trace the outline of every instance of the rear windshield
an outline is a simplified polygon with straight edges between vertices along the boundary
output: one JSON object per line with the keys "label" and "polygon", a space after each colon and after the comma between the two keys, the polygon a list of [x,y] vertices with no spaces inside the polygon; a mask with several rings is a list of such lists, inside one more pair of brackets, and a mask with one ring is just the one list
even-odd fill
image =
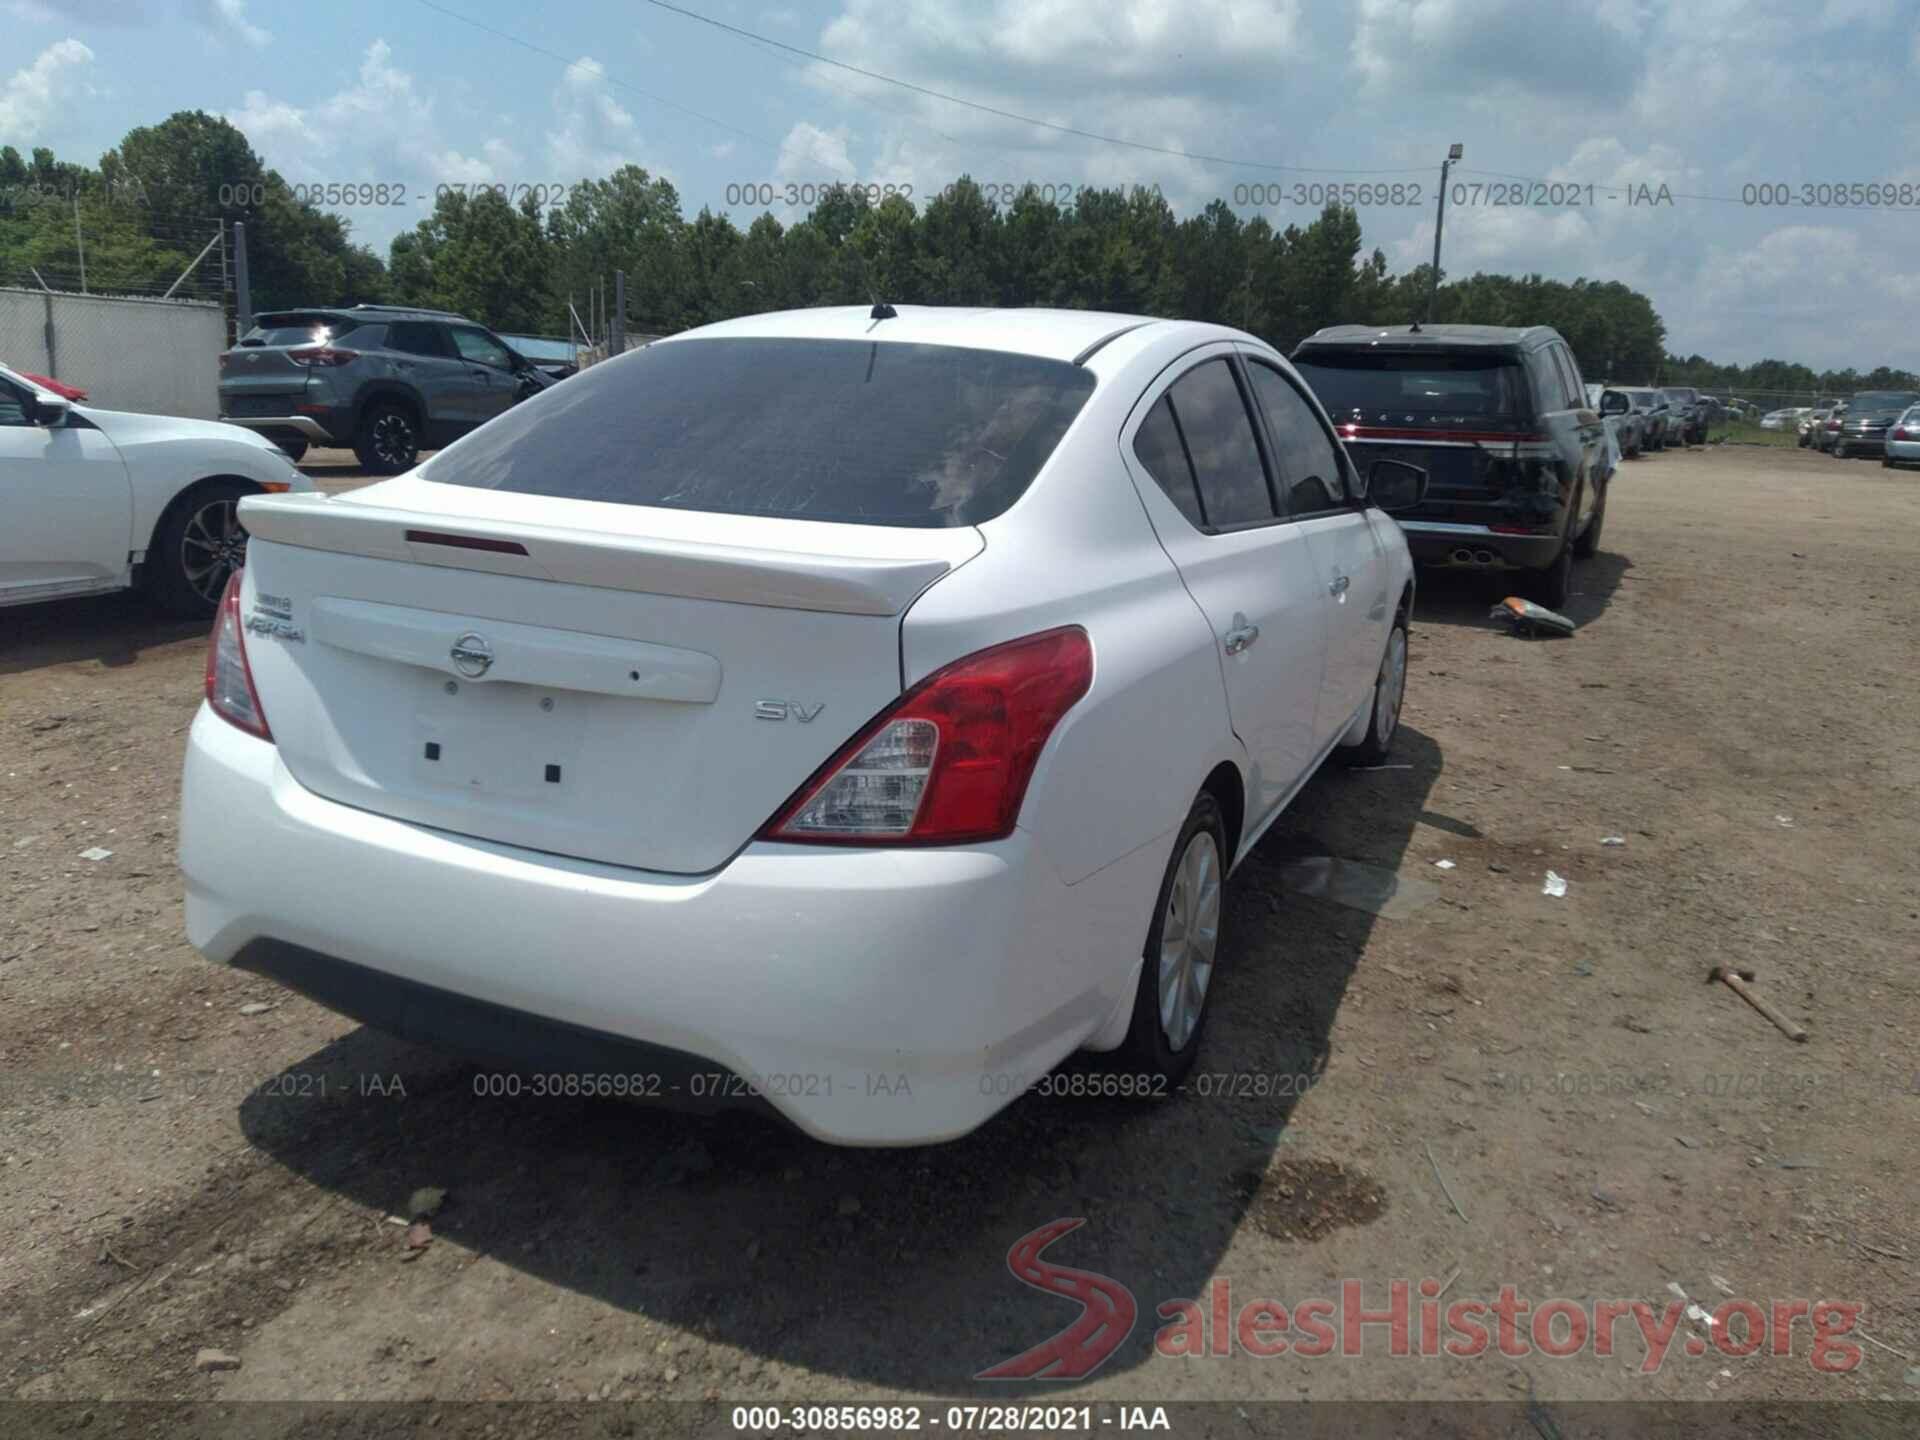
{"label": "rear windshield", "polygon": [[284,346],[323,343],[331,339],[338,339],[356,329],[362,322],[349,318],[319,315],[272,315],[258,317],[257,324],[238,342],[241,347]]}
{"label": "rear windshield", "polygon": [[439,482],[550,496],[723,513],[927,528],[974,524],[1002,513],[1029,485],[1095,387],[1090,372],[1062,361],[954,347],[855,340],[712,338],[667,342],[597,366],[487,424],[433,462],[423,477]]}
{"label": "rear windshield", "polygon": [[1336,421],[1351,412],[1372,412],[1519,417],[1528,413],[1525,374],[1518,360],[1511,356],[1468,354],[1401,354],[1381,352],[1334,352],[1315,348],[1297,353],[1293,363]]}

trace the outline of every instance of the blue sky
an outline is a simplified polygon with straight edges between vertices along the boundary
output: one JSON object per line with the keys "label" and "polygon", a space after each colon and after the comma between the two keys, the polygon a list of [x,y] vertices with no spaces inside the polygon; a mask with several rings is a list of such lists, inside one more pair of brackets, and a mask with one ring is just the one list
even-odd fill
{"label": "blue sky", "polygon": [[[784,186],[844,181],[912,186],[917,197],[964,171],[993,184],[1157,184],[1182,215],[1220,195],[1281,225],[1317,214],[1292,188],[1344,181],[1420,185],[1421,205],[1361,205],[1364,236],[1400,271],[1430,252],[1437,164],[1450,140],[1465,144],[1464,185],[1517,175],[1593,189],[1593,205],[1494,205],[1490,194],[1448,209],[1445,266],[1621,280],[1650,294],[1676,350],[1743,362],[1771,356],[1822,365],[1920,364],[1920,210],[1835,208],[1819,190],[1789,208],[1742,203],[1751,184],[1920,183],[1920,13],[1911,0],[1609,0],[1571,5],[1524,0],[880,0],[676,0],[683,8],[853,66],[1015,113],[1152,147],[1246,161],[1233,167],[1092,140],[983,113],[793,55],[637,0],[505,5],[493,0],[0,0],[0,142],[93,161],[129,128],[190,107],[227,115],[290,182],[400,182],[426,203],[347,209],[357,237],[380,247],[427,210],[438,183],[554,184],[635,162],[674,181],[689,216],[705,205],[747,221],[761,207],[728,203],[730,185],[772,185],[785,220]],[[1628,204],[1666,185],[1672,204]]]}

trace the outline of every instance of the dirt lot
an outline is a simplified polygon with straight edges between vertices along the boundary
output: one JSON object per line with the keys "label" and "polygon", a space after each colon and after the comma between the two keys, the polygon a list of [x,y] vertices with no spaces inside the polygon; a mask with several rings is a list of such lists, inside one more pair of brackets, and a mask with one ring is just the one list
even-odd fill
{"label": "dirt lot", "polygon": [[[972,1375],[1049,1337],[1075,1314],[1008,1275],[1008,1247],[1056,1217],[1087,1217],[1047,1258],[1112,1276],[1139,1301],[1132,1336],[1089,1381],[992,1396],[1065,1402],[1332,1397],[1762,1400],[1920,1398],[1920,1236],[1916,834],[1920,681],[1911,611],[1920,555],[1920,476],[1788,450],[1718,449],[1629,463],[1612,498],[1603,555],[1576,571],[1575,639],[1524,641],[1487,620],[1488,589],[1430,577],[1420,597],[1400,769],[1320,776],[1238,874],[1202,1082],[1171,1103],[1027,1097],[967,1141],[925,1151],[835,1152],[754,1120],[677,1118],[607,1103],[477,1099],[470,1069],[359,1028],[247,975],[210,967],[185,945],[174,855],[178,759],[201,684],[202,637],[118,599],[0,615],[0,1397],[85,1398],[940,1400],[983,1393]],[[1381,1310],[1393,1279],[1445,1281],[1444,1297],[1646,1301],[1825,1300],[1858,1305],[1852,1369],[1816,1370],[1804,1318],[1786,1356],[1687,1352],[1708,1330],[1687,1319],[1656,1374],[1631,1320],[1612,1354],[1397,1358],[1372,1326],[1364,1358],[1167,1358],[1153,1344],[1161,1302],[1207,1295],[1217,1276],[1243,1301],[1338,1296],[1348,1278]],[[1288,892],[1285,862],[1324,854],[1385,866],[1435,886],[1434,902],[1395,920]],[[1723,986],[1702,983],[1716,961],[1755,968],[1760,988],[1812,1031],[1796,1046]],[[399,1222],[420,1186],[447,1190],[422,1250]],[[231,1352],[238,1369],[198,1372],[202,1347]]]}

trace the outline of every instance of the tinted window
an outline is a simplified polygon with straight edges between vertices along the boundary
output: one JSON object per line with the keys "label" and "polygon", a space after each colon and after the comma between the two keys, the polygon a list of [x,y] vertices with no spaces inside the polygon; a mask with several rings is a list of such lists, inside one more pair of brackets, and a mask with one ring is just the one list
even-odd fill
{"label": "tinted window", "polygon": [[1377,352],[1344,352],[1315,347],[1295,355],[1294,365],[1335,420],[1355,412],[1424,415],[1519,417],[1526,413],[1526,385],[1523,371],[1515,357],[1472,353],[1400,354]]}
{"label": "tinted window", "polygon": [[1335,445],[1310,406],[1281,373],[1266,364],[1250,363],[1248,367],[1257,397],[1267,417],[1276,448],[1275,464],[1287,498],[1287,509],[1295,516],[1342,507],[1347,492]]}
{"label": "tinted window", "polygon": [[0,381],[0,427],[21,427],[29,424],[26,413],[27,393],[8,382]]}
{"label": "tinted window", "polygon": [[1203,528],[1206,523],[1180,433],[1168,398],[1163,396],[1154,406],[1136,434],[1133,446],[1136,457],[1160,487],[1194,526]]}
{"label": "tinted window", "polygon": [[1227,360],[1207,360],[1177,380],[1169,392],[1192,461],[1207,522],[1215,529],[1274,519],[1274,511],[1250,416]]}
{"label": "tinted window", "polygon": [[701,511],[919,527],[969,525],[997,516],[1023,494],[1095,387],[1092,373],[1063,361],[945,346],[853,340],[716,338],[667,341],[595,366],[472,433],[431,462],[426,479],[534,494]]}
{"label": "tinted window", "polygon": [[439,325],[421,322],[394,322],[387,326],[387,349],[428,357],[452,358],[452,349]]}
{"label": "tinted window", "polygon": [[503,369],[511,368],[512,358],[507,349],[491,336],[477,329],[454,327],[449,331],[462,359]]}
{"label": "tinted window", "polygon": [[1568,404],[1575,408],[1586,408],[1578,367],[1569,349],[1564,345],[1553,345],[1552,349],[1556,357],[1564,382]]}
{"label": "tinted window", "polygon": [[238,343],[244,347],[322,344],[339,339],[359,328],[360,322],[351,318],[316,315],[278,314],[257,317],[256,324]]}

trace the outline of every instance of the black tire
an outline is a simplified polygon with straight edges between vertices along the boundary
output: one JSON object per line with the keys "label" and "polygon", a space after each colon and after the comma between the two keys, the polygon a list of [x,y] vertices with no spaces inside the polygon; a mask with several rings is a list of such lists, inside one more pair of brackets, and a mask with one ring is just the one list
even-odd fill
{"label": "black tire", "polygon": [[1611,486],[1610,482],[1600,486],[1600,493],[1596,507],[1588,524],[1573,544],[1572,550],[1576,558],[1589,558],[1597,553],[1606,514],[1607,499]]}
{"label": "black tire", "polygon": [[399,474],[416,464],[420,446],[417,420],[411,408],[392,402],[375,402],[362,414],[353,447],[362,467],[371,472],[384,475]]}
{"label": "black tire", "polygon": [[201,483],[180,496],[164,515],[144,562],[143,576],[156,605],[170,615],[190,619],[205,619],[213,616],[231,573],[244,563],[247,536],[235,513],[239,499],[257,492],[254,487],[233,481],[215,480]]}
{"label": "black tire", "polygon": [[308,442],[302,439],[278,440],[274,442],[288,457],[292,462],[297,464],[304,456],[309,447]]}
{"label": "black tire", "polygon": [[1530,598],[1550,609],[1558,611],[1564,608],[1571,593],[1571,573],[1575,546],[1571,539],[1563,542],[1555,561],[1543,570],[1532,572],[1529,579]]}
{"label": "black tire", "polygon": [[1846,447],[1837,441],[1830,452],[1835,459],[1844,460],[1848,458]]}
{"label": "black tire", "polygon": [[[1212,985],[1223,948],[1221,943],[1226,857],[1224,824],[1219,807],[1211,793],[1202,792],[1196,799],[1174,845],[1162,883],[1157,892],[1129,1034],[1122,1048],[1122,1062],[1129,1070],[1159,1078],[1171,1090],[1193,1067],[1204,1031]],[[1203,945],[1197,942],[1178,953],[1168,952],[1167,933],[1170,911],[1175,919],[1190,921],[1212,915],[1211,951],[1198,975],[1199,1001],[1192,1007],[1190,987]],[[1170,962],[1173,968],[1167,1012],[1174,1014],[1173,1028],[1184,1033],[1171,1038],[1163,1019],[1161,967]],[[1198,894],[1190,861],[1212,873],[1200,880]],[[1182,905],[1175,910],[1177,886]],[[1174,1001],[1188,1002],[1175,1012]],[[1202,853],[1190,857],[1197,846]]]}
{"label": "black tire", "polygon": [[[1377,765],[1386,763],[1398,732],[1400,713],[1403,704],[1408,661],[1408,620],[1403,610],[1395,617],[1377,676],[1367,735],[1359,744],[1341,749],[1340,756],[1344,763],[1354,766]],[[1382,706],[1383,690],[1389,702]]]}

